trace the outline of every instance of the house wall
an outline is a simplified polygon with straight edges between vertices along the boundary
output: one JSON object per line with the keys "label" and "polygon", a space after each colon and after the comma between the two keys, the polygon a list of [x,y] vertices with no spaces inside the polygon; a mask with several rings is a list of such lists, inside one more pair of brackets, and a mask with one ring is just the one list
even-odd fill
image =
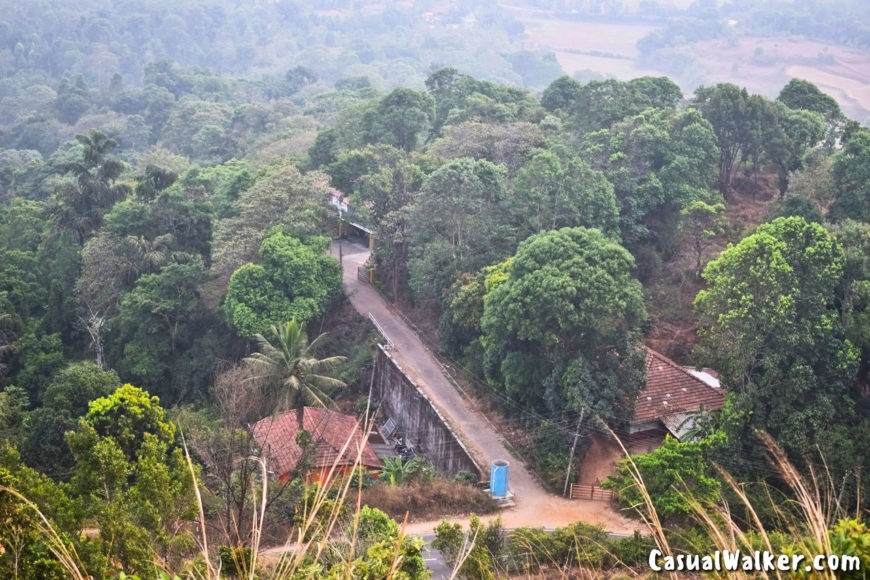
{"label": "house wall", "polygon": [[480,477],[482,472],[457,435],[427,397],[383,348],[379,346],[376,354],[374,374],[373,397],[380,406],[381,416],[379,420],[381,424],[389,417],[396,423],[398,432],[403,433],[407,440],[418,454],[426,457],[437,469],[452,474],[462,471],[469,471]]}
{"label": "house wall", "polygon": [[667,431],[660,424],[659,427],[634,432],[624,441],[632,454],[648,453],[653,451],[661,445],[667,435]]}

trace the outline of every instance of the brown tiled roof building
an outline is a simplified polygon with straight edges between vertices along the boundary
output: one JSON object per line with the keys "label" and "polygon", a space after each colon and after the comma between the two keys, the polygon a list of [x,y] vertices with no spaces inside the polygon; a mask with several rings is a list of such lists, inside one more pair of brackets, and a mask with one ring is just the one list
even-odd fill
{"label": "brown tiled roof building", "polygon": [[718,381],[708,373],[695,371],[683,367],[661,354],[647,347],[646,362],[646,385],[636,399],[634,418],[629,429],[630,441],[635,442],[647,439],[653,444],[662,439],[667,432],[679,437],[692,423],[691,414],[700,411],[716,411],[722,408],[724,401],[724,390],[718,387]]}
{"label": "brown tiled roof building", "polygon": [[633,423],[638,424],[651,422],[676,413],[698,411],[703,407],[706,410],[718,410],[722,408],[724,397],[722,389],[715,388],[688,370],[678,365],[674,361],[655,351],[647,348],[646,365],[646,387],[638,396],[635,409],[635,415]]}
{"label": "brown tiled roof building", "polygon": [[349,473],[357,463],[358,455],[360,465],[371,470],[380,468],[381,462],[367,441],[354,417],[324,408],[304,407],[301,411],[295,410],[264,418],[254,425],[253,434],[270,469],[282,480],[288,478],[302,456],[302,450],[296,442],[297,435],[303,429],[310,434],[314,445],[314,467],[313,480],[324,481],[335,466],[335,473]]}

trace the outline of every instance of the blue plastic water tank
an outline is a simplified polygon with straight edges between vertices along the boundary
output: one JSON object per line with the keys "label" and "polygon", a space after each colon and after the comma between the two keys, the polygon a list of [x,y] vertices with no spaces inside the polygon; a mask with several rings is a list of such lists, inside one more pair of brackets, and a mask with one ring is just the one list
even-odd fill
{"label": "blue plastic water tank", "polygon": [[509,464],[507,461],[499,459],[494,461],[491,465],[490,482],[490,490],[493,497],[502,498],[508,496]]}

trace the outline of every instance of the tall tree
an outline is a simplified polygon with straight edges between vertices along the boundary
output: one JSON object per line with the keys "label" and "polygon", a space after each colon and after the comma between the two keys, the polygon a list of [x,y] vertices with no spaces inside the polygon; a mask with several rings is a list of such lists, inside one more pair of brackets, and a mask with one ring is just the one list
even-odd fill
{"label": "tall tree", "polygon": [[419,298],[440,300],[442,291],[452,283],[458,272],[475,271],[489,263],[502,260],[513,246],[515,237],[508,224],[508,204],[503,168],[486,161],[463,158],[446,163],[429,176],[411,209],[411,257],[409,261],[412,287]]}
{"label": "tall tree", "polygon": [[702,260],[704,252],[713,242],[715,237],[723,233],[724,225],[723,214],[725,210],[724,204],[720,203],[711,204],[697,199],[684,208],[681,212],[685,220],[683,229],[691,244],[695,259],[695,271],[696,277],[700,278],[702,271]]}
{"label": "tall tree", "polygon": [[102,225],[103,216],[116,202],[122,199],[130,192],[130,188],[125,184],[116,183],[124,168],[123,163],[110,155],[117,145],[115,141],[99,131],[93,130],[87,135],[77,135],[76,139],[81,146],[81,158],[66,165],[65,169],[75,178],[75,182],[63,185],[56,196],[52,210],[58,228],[71,231],[79,245],[83,245],[92,232]]}
{"label": "tall tree", "polygon": [[554,153],[544,150],[536,150],[529,161],[518,171],[514,183],[515,197],[513,201],[516,222],[520,231],[519,238],[549,229],[580,226],[599,229],[610,235],[618,235],[619,213],[613,187],[603,173],[593,170],[582,160],[575,158],[566,159],[564,163]]}
{"label": "tall tree", "polygon": [[858,353],[845,337],[836,303],[836,293],[843,275],[843,252],[822,226],[799,217],[777,219],[760,227],[707,266],[703,276],[710,286],[698,294],[694,305],[701,318],[698,361],[719,370],[723,386],[736,394],[736,406],[745,412],[744,419],[751,426],[768,430],[788,451],[799,454],[811,453],[827,428],[850,414]]}
{"label": "tall tree", "polygon": [[780,196],[784,198],[789,188],[790,180],[793,173],[803,168],[805,159],[809,152],[823,141],[825,130],[824,119],[820,114],[806,110],[792,110],[778,103],[774,103],[775,119],[775,129],[765,135],[765,147],[766,154],[776,169]]}
{"label": "tall tree", "polygon": [[201,394],[211,377],[215,365],[226,348],[227,329],[217,315],[205,308],[200,295],[200,287],[207,279],[207,273],[200,261],[169,264],[156,273],[143,276],[136,282],[135,287],[122,298],[115,315],[109,319],[111,330],[108,357],[123,376],[135,378],[168,401],[175,403]]}
{"label": "tall tree", "polygon": [[804,79],[792,78],[781,90],[776,99],[791,109],[811,111],[822,115],[827,123],[835,123],[841,120],[843,116],[839,106],[835,99],[821,91],[816,85]]}
{"label": "tall tree", "polygon": [[693,102],[712,126],[718,140],[719,151],[718,186],[720,194],[727,200],[735,167],[740,162],[750,143],[750,116],[749,95],[746,90],[729,83],[724,83],[709,87],[700,87],[696,92]]}
{"label": "tall tree", "polygon": [[605,417],[630,415],[635,395],[643,386],[643,357],[636,348],[640,326],[646,317],[640,284],[632,276],[634,261],[627,251],[597,230],[581,228],[564,228],[535,235],[522,242],[507,269],[507,277],[488,291],[481,323],[484,335],[486,375],[489,380],[513,399],[532,407],[554,411],[591,409]]}
{"label": "tall tree", "polygon": [[65,432],[74,430],[78,423],[78,419],[87,414],[89,402],[109,395],[122,385],[115,371],[107,371],[90,362],[71,364],[55,373],[43,394],[42,406],[31,412],[22,433],[23,439],[20,447],[26,464],[55,479],[66,480],[71,476],[74,464],[73,458],[65,441]]}
{"label": "tall tree", "polygon": [[601,131],[587,135],[584,145],[594,167],[603,171],[614,187],[620,210],[620,230],[623,243],[637,256],[642,267],[640,256],[649,256],[651,251],[667,255],[674,251],[679,238],[680,211],[696,200],[712,201],[713,196],[709,189],[715,181],[715,165],[719,154],[712,126],[694,109],[678,112],[668,109],[647,109],[637,115],[625,118],[607,131]]}
{"label": "tall tree", "polygon": [[81,504],[84,517],[96,523],[100,536],[88,550],[93,566],[87,571],[96,576],[104,577],[119,564],[126,570],[148,576],[157,575],[157,564],[161,559],[174,567],[196,546],[189,527],[197,512],[194,497],[195,474],[191,474],[179,447],[175,445],[175,425],[167,420],[157,398],[127,383],[110,395],[93,401],[86,416],[80,420],[77,430],[67,433],[67,440],[76,462],[70,489]]}
{"label": "tall tree", "polygon": [[238,199],[232,204],[231,216],[216,223],[213,239],[213,271],[227,276],[240,267],[256,258],[258,249],[273,227],[281,225],[294,236],[311,236],[326,231],[327,218],[334,214],[323,200],[328,200],[330,195],[328,177],[324,174],[316,172],[302,174],[291,163],[265,169],[264,175],[239,195]]}
{"label": "tall tree", "polygon": [[322,406],[328,406],[332,404],[331,395],[346,386],[344,382],[329,375],[330,371],[346,359],[340,355],[319,359],[314,356],[315,351],[325,338],[323,333],[309,343],[303,328],[295,319],[286,323],[270,327],[268,339],[262,334],[254,334],[259,351],[244,359],[266,390],[266,409],[270,412],[296,408],[303,404]]}
{"label": "tall tree", "polygon": [[376,109],[369,111],[363,121],[366,133],[365,138],[368,143],[383,143],[392,145],[409,153],[416,148],[419,135],[431,127],[434,117],[434,101],[429,94],[404,88],[397,88],[378,102]]}
{"label": "tall tree", "polygon": [[842,150],[835,155],[832,170],[835,198],[830,208],[829,218],[837,220],[843,220],[849,218],[866,222],[870,222],[870,129],[861,129],[853,134],[846,143]]}

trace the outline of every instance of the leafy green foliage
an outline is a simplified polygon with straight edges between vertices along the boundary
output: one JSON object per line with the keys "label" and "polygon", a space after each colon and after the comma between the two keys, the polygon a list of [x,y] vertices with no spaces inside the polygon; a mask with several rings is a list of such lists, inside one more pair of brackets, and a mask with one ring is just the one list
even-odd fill
{"label": "leafy green foliage", "polygon": [[[0,449],[0,548],[0,573],[9,578],[45,578],[51,580],[60,580],[67,577],[66,572],[52,552],[52,540],[41,532],[40,512],[49,519],[64,535],[63,543],[68,547],[69,539],[76,531],[73,504],[63,489],[48,478],[21,464],[19,454],[12,448],[3,445]],[[35,505],[29,506],[11,491],[19,493]]]}
{"label": "leafy green foliage", "polygon": [[220,320],[203,306],[199,288],[207,280],[207,272],[200,262],[183,263],[169,264],[156,273],[142,276],[131,291],[122,298],[116,314],[110,321],[120,352],[112,349],[110,358],[125,377],[132,377],[169,401],[179,401],[196,394],[210,378],[216,362],[225,348],[226,337]]}
{"label": "leafy green foliage", "polygon": [[701,200],[695,200],[682,209],[681,214],[684,218],[684,231],[691,243],[695,258],[696,276],[700,277],[702,269],[702,258],[705,251],[713,242],[716,236],[722,234],[725,226],[723,218],[725,207],[723,203],[707,203]]}
{"label": "leafy green foliage", "polygon": [[378,481],[382,481],[391,486],[397,486],[406,485],[418,481],[431,480],[434,476],[434,468],[422,457],[418,457],[408,460],[404,460],[400,457],[390,458],[388,457],[383,459],[383,464]]}
{"label": "leafy green foliage", "polygon": [[444,557],[447,563],[455,566],[459,557],[468,554],[458,571],[458,577],[476,579],[540,574],[549,569],[557,568],[563,573],[581,567],[587,572],[604,576],[604,570],[619,565],[645,562],[653,545],[651,541],[637,533],[632,537],[613,540],[602,528],[580,522],[550,531],[539,528],[518,528],[505,533],[498,518],[485,525],[477,516],[472,516],[468,531],[464,533],[460,524],[440,523],[435,529],[435,540],[431,543]]}
{"label": "leafy green foliage", "polygon": [[18,372],[14,378],[17,385],[27,391],[32,405],[42,399],[43,390],[46,386],[46,379],[61,369],[64,365],[63,346],[58,334],[43,335],[29,332],[21,337],[16,343]]}
{"label": "leafy green foliage", "polygon": [[71,363],[54,374],[42,397],[43,405],[30,413],[25,423],[19,448],[27,464],[35,469],[56,479],[68,479],[72,472],[74,462],[65,440],[65,432],[74,430],[78,423],[78,419],[88,412],[90,402],[102,397],[108,396],[122,385],[115,371],[103,370],[92,362]]}
{"label": "leafy green foliage", "polygon": [[425,183],[412,210],[410,229],[414,232],[411,244],[414,251],[409,261],[411,287],[419,297],[428,299],[439,298],[442,291],[451,284],[460,271],[473,271],[504,258],[507,249],[512,246],[513,235],[506,222],[507,204],[503,169],[486,161],[459,159],[445,164],[432,174]]}
{"label": "leafy green foliage", "polygon": [[494,565],[503,544],[503,532],[500,517],[487,524],[483,524],[478,516],[472,515],[469,525],[469,531],[464,535],[460,524],[450,524],[445,521],[440,523],[435,529],[435,538],[432,543],[433,547],[441,553],[449,565],[454,566],[458,564],[460,557],[465,557],[458,570],[460,578],[490,580],[495,579],[494,570]]}
{"label": "leafy green foliage", "polygon": [[364,140],[369,143],[385,143],[406,151],[412,151],[416,146],[419,134],[430,127],[434,116],[434,101],[429,94],[398,87],[380,100],[376,108],[369,111],[362,121],[365,128]]}
{"label": "leafy green foliage", "polygon": [[696,92],[694,103],[712,126],[717,138],[719,147],[718,186],[720,194],[727,200],[735,167],[751,145],[750,98],[747,91],[732,84],[722,83],[711,87],[700,87]]}
{"label": "leafy green foliage", "polygon": [[532,573],[546,566],[572,567],[581,566],[588,569],[601,570],[607,563],[607,549],[610,542],[602,528],[579,522],[570,526],[555,529],[551,534],[540,528],[519,528],[509,532],[503,556],[506,566],[509,570],[524,573]]}
{"label": "leafy green foliage", "polygon": [[584,146],[587,154],[595,160],[593,167],[601,169],[613,185],[619,207],[622,242],[638,256],[652,247],[667,257],[673,253],[679,239],[680,211],[696,200],[712,201],[713,197],[709,190],[715,179],[714,165],[719,153],[714,132],[709,123],[694,108],[678,113],[670,109],[648,109],[636,115],[625,118],[610,129],[587,134]]}
{"label": "leafy green foliage", "polygon": [[517,173],[514,184],[516,221],[520,228],[519,238],[546,230],[580,226],[598,229],[612,237],[617,234],[619,215],[613,187],[603,174],[593,170],[580,159],[569,159],[564,163],[554,154],[549,151],[539,150],[534,152],[530,160]]}
{"label": "leafy green foliage", "polygon": [[580,228],[565,228],[533,236],[522,243],[508,268],[506,280],[487,294],[481,326],[484,332],[487,378],[514,399],[536,408],[567,409],[593,408],[607,416],[618,414],[630,404],[641,384],[637,357],[631,355],[637,331],[645,316],[639,283],[632,278],[633,260],[626,250],[597,231]]}
{"label": "leafy green foliage", "polygon": [[90,402],[102,397],[107,396],[122,385],[115,371],[105,370],[90,362],[82,362],[69,365],[55,374],[43,394],[43,406],[55,409],[63,409],[68,411],[74,416],[81,416],[87,413]]}
{"label": "leafy green foliage", "polygon": [[834,202],[831,207],[829,217],[838,220],[849,218],[866,222],[870,221],[870,176],[868,168],[870,164],[870,130],[861,129],[851,136],[841,151],[835,156],[832,171],[834,182]]}
{"label": "leafy green foliage", "polygon": [[294,408],[303,404],[325,406],[331,405],[331,396],[346,386],[344,382],[329,375],[330,371],[343,361],[345,357],[335,356],[319,359],[312,355],[326,336],[322,334],[309,343],[303,328],[295,319],[283,324],[271,327],[269,338],[259,333],[254,335],[259,351],[244,359],[265,388],[267,413]]}
{"label": "leafy green foliage", "polygon": [[144,434],[148,433],[156,437],[158,441],[167,445],[174,442],[175,426],[164,419],[164,411],[159,405],[159,399],[129,384],[125,384],[108,396],[97,399],[90,403],[88,412],[84,418],[85,423],[94,429],[99,437],[110,437],[115,440],[129,460],[135,456]]}
{"label": "leafy green foliage", "polygon": [[26,412],[29,406],[29,400],[25,392],[21,389],[13,385],[11,385],[0,391],[0,442],[7,443],[15,443],[21,436]]}
{"label": "leafy green foliage", "polygon": [[110,155],[117,145],[115,141],[99,131],[93,130],[87,135],[77,135],[76,139],[81,147],[81,156],[78,160],[68,163],[65,168],[76,181],[64,184],[58,193],[51,211],[54,217],[56,228],[70,232],[79,245],[83,244],[102,223],[103,217],[114,203],[124,198],[129,192],[129,188],[126,184],[116,183],[124,168],[123,163]]}
{"label": "leafy green foliage", "polygon": [[543,106],[566,117],[566,125],[581,135],[601,130],[607,130],[620,120],[640,113],[647,108],[662,108],[673,109],[682,98],[682,92],[674,82],[664,77],[642,77],[625,82],[614,79],[594,80],[584,85],[572,84],[566,76],[558,79],[547,89],[542,97]]}
{"label": "leafy green foliage", "polygon": [[825,135],[825,126],[824,117],[817,113],[805,110],[794,111],[783,105],[773,107],[773,113],[777,118],[773,123],[775,128],[767,132],[764,146],[768,156],[777,170],[780,195],[784,196],[789,186],[790,174],[802,168],[807,154],[811,149],[821,143]]}
{"label": "leafy green foliage", "polygon": [[695,304],[702,321],[699,355],[704,362],[720,370],[723,385],[737,394],[737,404],[745,409],[752,425],[770,431],[789,452],[808,453],[828,426],[850,414],[852,406],[849,394],[855,375],[858,352],[845,337],[838,312],[834,307],[835,294],[843,274],[843,253],[829,234],[818,224],[809,224],[799,217],[777,219],[761,226],[754,233],[728,249],[703,271],[709,287],[698,294]]}
{"label": "leafy green foliage", "polygon": [[836,523],[830,533],[831,553],[845,556],[858,557],[860,564],[860,569],[842,573],[840,577],[846,580],[858,580],[862,574],[861,569],[866,571],[870,563],[870,532],[867,525],[855,519],[843,519]]}
{"label": "leafy green foliage", "polygon": [[388,538],[397,538],[400,532],[399,525],[383,511],[363,505],[354,517],[354,521],[348,531],[348,535],[356,534],[356,552],[365,552],[372,546],[378,542]]}
{"label": "leafy green foliage", "polygon": [[93,573],[104,573],[118,562],[128,571],[150,576],[156,574],[157,557],[177,565],[196,545],[185,525],[197,514],[193,493],[194,479],[179,448],[174,443],[175,425],[166,421],[157,398],[130,385],[124,385],[111,395],[92,402],[88,414],[80,420],[77,429],[66,436],[76,462],[71,489],[82,502],[82,515],[96,522],[100,534],[88,569]]}
{"label": "leafy green foliage", "polygon": [[282,226],[287,234],[297,237],[306,238],[324,233],[327,214],[334,215],[325,202],[329,195],[327,177],[319,173],[302,174],[290,163],[267,168],[248,188],[238,191],[238,197],[226,211],[232,215],[215,223],[213,251],[213,271],[228,275],[245,264],[254,260],[263,241],[272,234],[274,226]]}
{"label": "leafy green foliage", "polygon": [[266,333],[269,327],[293,319],[303,325],[314,318],[323,314],[326,304],[340,292],[341,286],[340,266],[336,260],[324,253],[325,239],[315,238],[305,243],[276,229],[260,246],[260,264],[248,264],[237,270],[230,279],[222,309],[231,323],[243,337]]}
{"label": "leafy green foliage", "polygon": [[373,545],[367,549],[364,555],[346,564],[340,564],[329,569],[325,577],[334,580],[349,578],[356,580],[377,580],[381,578],[395,578],[399,580],[426,580],[429,576],[422,553],[424,542],[421,538],[396,535],[385,539]]}
{"label": "leafy green foliage", "polygon": [[[566,474],[569,470],[570,454],[572,434],[550,421],[542,421],[540,425],[536,428],[532,437],[533,451],[531,463],[544,482],[553,490],[563,491]],[[588,447],[588,438],[583,438],[581,447]],[[576,474],[572,473],[568,482],[573,484]],[[584,449],[580,449],[577,455],[582,457]]]}
{"label": "leafy green foliage", "polygon": [[[661,516],[683,516],[694,512],[693,502],[715,502],[719,497],[721,482],[710,474],[712,469],[704,453],[708,446],[705,442],[683,442],[668,436],[661,446],[649,453],[622,459],[617,467],[617,474],[608,478],[601,487],[614,490],[622,506],[645,512],[644,494],[648,494],[657,513]],[[642,483],[637,482],[633,475],[636,471],[640,476]]]}

